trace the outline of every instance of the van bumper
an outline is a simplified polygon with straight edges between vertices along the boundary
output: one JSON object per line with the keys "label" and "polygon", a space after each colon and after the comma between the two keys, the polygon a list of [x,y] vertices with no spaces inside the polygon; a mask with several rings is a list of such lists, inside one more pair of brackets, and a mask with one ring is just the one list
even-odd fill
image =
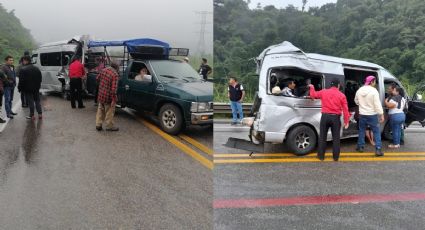
{"label": "van bumper", "polygon": [[203,113],[191,113],[191,124],[194,125],[201,125],[212,124],[213,122],[213,112],[207,112]]}

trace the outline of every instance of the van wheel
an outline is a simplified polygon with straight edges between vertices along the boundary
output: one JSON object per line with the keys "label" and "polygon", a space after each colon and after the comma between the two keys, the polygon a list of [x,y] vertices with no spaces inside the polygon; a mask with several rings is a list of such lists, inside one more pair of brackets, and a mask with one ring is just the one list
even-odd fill
{"label": "van wheel", "polygon": [[159,115],[159,119],[161,128],[166,132],[173,135],[177,135],[182,129],[183,123],[183,117],[181,112],[180,109],[176,106],[172,104],[166,104],[161,107]]}
{"label": "van wheel", "polygon": [[315,149],[317,141],[317,136],[313,130],[310,127],[302,125],[304,126],[300,126],[296,127],[290,131],[288,136],[286,140],[286,145],[289,149],[292,152],[297,155],[304,155],[309,153]]}
{"label": "van wheel", "polygon": [[384,127],[384,129],[382,135],[384,139],[388,140],[392,140],[392,134],[390,125],[390,121],[389,123],[388,121]]}

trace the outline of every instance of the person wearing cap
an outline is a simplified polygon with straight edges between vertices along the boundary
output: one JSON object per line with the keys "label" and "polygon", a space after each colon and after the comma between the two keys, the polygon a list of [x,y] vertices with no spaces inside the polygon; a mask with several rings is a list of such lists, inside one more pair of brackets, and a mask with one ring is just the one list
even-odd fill
{"label": "person wearing cap", "polygon": [[317,157],[322,161],[324,160],[325,156],[327,135],[329,128],[331,128],[333,143],[333,160],[338,161],[340,153],[340,141],[341,119],[341,115],[343,115],[344,127],[346,130],[349,126],[349,122],[350,114],[348,110],[347,100],[345,95],[340,91],[340,83],[338,79],[333,79],[331,82],[331,87],[328,89],[324,89],[319,91],[315,91],[314,85],[309,84],[309,88],[310,97],[313,99],[317,98],[322,100],[322,114],[320,124],[319,144]]}
{"label": "person wearing cap", "polygon": [[359,107],[359,134],[357,146],[356,150],[363,153],[365,144],[365,135],[366,127],[369,125],[373,133],[375,144],[375,156],[383,156],[380,130],[379,127],[379,123],[385,122],[383,108],[380,100],[379,91],[375,88],[376,84],[376,78],[373,76],[367,76],[365,81],[365,85],[360,88],[356,93],[355,98],[355,102]]}

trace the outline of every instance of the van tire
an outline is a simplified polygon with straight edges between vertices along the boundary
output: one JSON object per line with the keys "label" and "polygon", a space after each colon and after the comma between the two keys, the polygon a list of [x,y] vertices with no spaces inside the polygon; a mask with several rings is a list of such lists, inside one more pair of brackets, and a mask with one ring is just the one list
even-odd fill
{"label": "van tire", "polygon": [[287,136],[286,143],[287,148],[292,152],[297,155],[300,156],[305,155],[309,153],[315,149],[317,142],[317,136],[313,129],[307,126],[303,125],[295,127],[291,130]]}
{"label": "van tire", "polygon": [[182,131],[183,127],[183,118],[181,110],[176,106],[172,104],[165,104],[160,108],[159,117],[159,122],[162,130],[169,134],[174,135],[176,135]]}

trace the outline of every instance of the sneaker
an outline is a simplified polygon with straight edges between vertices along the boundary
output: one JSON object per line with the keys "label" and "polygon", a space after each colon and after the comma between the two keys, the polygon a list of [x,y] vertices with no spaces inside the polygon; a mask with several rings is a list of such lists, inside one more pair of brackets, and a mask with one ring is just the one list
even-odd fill
{"label": "sneaker", "polygon": [[96,126],[96,130],[98,131],[102,131],[103,130],[102,126]]}
{"label": "sneaker", "polygon": [[38,119],[40,120],[44,118],[43,117],[40,113],[40,115],[38,115]]}
{"label": "sneaker", "polygon": [[119,131],[119,128],[117,127],[113,127],[111,128],[107,128],[106,131]]}
{"label": "sneaker", "polygon": [[78,106],[79,109],[81,109],[85,108],[84,104],[83,106]]}
{"label": "sneaker", "polygon": [[391,144],[387,147],[392,149],[396,149],[400,148],[400,145],[397,145]]}
{"label": "sneaker", "polygon": [[11,119],[15,118],[11,115],[8,115],[6,116],[10,119]]}
{"label": "sneaker", "polygon": [[26,119],[31,120],[35,120],[35,117],[33,116],[26,116]]}
{"label": "sneaker", "polygon": [[11,112],[11,115],[17,115],[17,113],[13,112]]}
{"label": "sneaker", "polygon": [[375,156],[377,157],[384,156],[384,154],[381,149],[377,149],[375,152]]}
{"label": "sneaker", "polygon": [[6,121],[4,119],[0,118],[0,123],[5,123]]}
{"label": "sneaker", "polygon": [[400,144],[400,145],[404,145],[405,144],[403,139],[402,141],[401,139]]}
{"label": "sneaker", "polygon": [[361,153],[364,152],[364,147],[358,147],[357,146],[356,151]]}
{"label": "sneaker", "polygon": [[237,122],[231,122],[232,127],[233,126],[237,124]]}

